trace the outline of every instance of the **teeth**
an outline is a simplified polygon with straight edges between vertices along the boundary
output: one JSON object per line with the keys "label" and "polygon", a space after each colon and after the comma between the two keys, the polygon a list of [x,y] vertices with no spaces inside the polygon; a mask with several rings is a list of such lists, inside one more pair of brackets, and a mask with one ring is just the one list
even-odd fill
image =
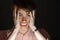
{"label": "teeth", "polygon": [[25,25],[27,24],[23,24],[21,25]]}

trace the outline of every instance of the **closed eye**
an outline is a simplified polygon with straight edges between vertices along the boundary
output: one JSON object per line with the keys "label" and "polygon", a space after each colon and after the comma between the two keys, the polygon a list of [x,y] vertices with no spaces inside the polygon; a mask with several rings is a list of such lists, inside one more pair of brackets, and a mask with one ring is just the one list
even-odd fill
{"label": "closed eye", "polygon": [[21,12],[20,14],[19,12],[19,16],[22,16]]}
{"label": "closed eye", "polygon": [[26,14],[29,16],[30,16],[30,14]]}
{"label": "closed eye", "polygon": [[27,16],[30,16],[30,12],[28,10],[27,12]]}

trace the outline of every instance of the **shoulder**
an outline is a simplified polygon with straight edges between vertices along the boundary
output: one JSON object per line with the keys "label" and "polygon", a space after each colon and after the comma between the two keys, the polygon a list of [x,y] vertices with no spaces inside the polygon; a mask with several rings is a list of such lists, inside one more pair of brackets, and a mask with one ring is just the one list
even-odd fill
{"label": "shoulder", "polygon": [[11,34],[11,30],[7,29],[9,30],[0,30],[0,40],[7,40],[9,35]]}
{"label": "shoulder", "polygon": [[0,40],[6,40],[7,38],[7,34],[6,36],[7,30],[0,30]]}
{"label": "shoulder", "polygon": [[8,39],[12,33],[14,29],[13,27],[12,29],[8,29],[6,33],[7,37]]}
{"label": "shoulder", "polygon": [[13,29],[9,29],[7,30],[0,30],[0,40],[7,40],[11,33],[12,33]]}
{"label": "shoulder", "polygon": [[48,38],[50,40],[50,38],[51,38],[49,34],[44,28],[40,28],[39,31],[46,39]]}

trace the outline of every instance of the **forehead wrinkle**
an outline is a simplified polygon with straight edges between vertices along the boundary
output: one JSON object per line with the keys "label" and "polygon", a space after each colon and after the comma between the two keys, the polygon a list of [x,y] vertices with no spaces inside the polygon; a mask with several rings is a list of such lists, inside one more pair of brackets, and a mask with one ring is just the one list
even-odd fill
{"label": "forehead wrinkle", "polygon": [[[24,12],[24,13],[29,14],[30,12],[30,11],[22,9],[19,9],[18,12],[23,13]],[[23,11],[23,12],[22,12],[22,11]]]}

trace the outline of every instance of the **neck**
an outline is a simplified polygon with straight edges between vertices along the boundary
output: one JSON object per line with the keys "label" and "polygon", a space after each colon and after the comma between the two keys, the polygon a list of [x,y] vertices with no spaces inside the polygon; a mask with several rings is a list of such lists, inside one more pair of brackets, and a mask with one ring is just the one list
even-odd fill
{"label": "neck", "polygon": [[19,33],[24,34],[26,34],[28,32],[29,28],[27,27],[21,27]]}

